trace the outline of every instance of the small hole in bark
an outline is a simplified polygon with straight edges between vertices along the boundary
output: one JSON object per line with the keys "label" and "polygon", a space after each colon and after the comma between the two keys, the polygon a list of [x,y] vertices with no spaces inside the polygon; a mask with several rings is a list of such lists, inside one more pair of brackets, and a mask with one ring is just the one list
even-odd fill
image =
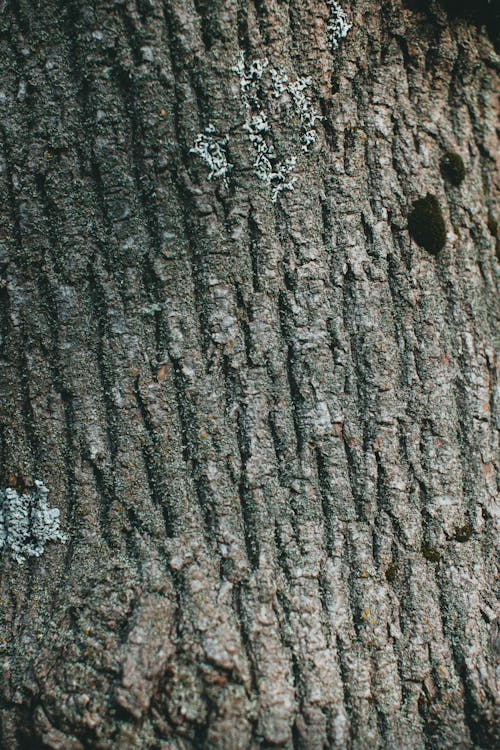
{"label": "small hole in bark", "polygon": [[444,246],[446,242],[446,227],[437,197],[427,192],[426,197],[418,199],[414,204],[411,212],[408,217],[408,226],[410,234],[416,243],[435,256]]}
{"label": "small hole in bark", "polygon": [[459,154],[452,152],[447,152],[442,158],[440,162],[440,170],[443,177],[446,181],[457,187],[461,184],[465,177],[465,169],[463,161]]}

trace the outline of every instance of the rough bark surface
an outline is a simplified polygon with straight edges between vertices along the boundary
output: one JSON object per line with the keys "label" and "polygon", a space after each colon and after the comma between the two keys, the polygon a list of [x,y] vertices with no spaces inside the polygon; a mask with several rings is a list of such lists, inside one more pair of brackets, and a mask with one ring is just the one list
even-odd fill
{"label": "rough bark surface", "polygon": [[[423,13],[396,0],[343,2],[352,29],[335,50],[327,40],[329,9],[324,0],[3,0],[0,4],[0,385],[1,389],[0,486],[30,487],[43,480],[70,539],[21,564],[2,556],[0,632],[0,744],[5,750],[255,748],[494,748],[500,744],[498,565],[498,363],[495,345],[499,270],[495,204],[499,189],[498,88],[499,57],[483,28],[449,19],[435,4]],[[294,79],[311,76],[311,102],[324,118],[316,123],[317,141],[297,164],[295,190],[282,191],[275,202],[254,169],[237,66],[241,50],[249,61],[266,58]],[[447,226],[446,246],[434,256],[410,239],[407,217],[414,201],[429,193],[437,197]],[[262,89],[259,94],[280,159],[300,148],[294,111]],[[227,140],[228,180],[208,179],[208,167],[189,149],[209,124]],[[439,162],[448,151],[462,155],[467,175],[459,187],[443,181]]]}

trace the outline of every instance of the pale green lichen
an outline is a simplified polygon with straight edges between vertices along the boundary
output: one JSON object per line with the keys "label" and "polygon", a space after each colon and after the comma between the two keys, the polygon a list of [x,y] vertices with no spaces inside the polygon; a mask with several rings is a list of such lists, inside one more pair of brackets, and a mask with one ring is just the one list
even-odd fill
{"label": "pale green lichen", "polygon": [[151,317],[153,317],[156,313],[161,311],[163,306],[159,303],[155,302],[148,306],[142,308],[141,312],[145,315]]}
{"label": "pale green lichen", "polygon": [[50,508],[47,501],[48,490],[42,481],[35,481],[35,488],[30,492],[22,494],[10,487],[0,489],[0,550],[7,554],[18,563],[23,563],[27,557],[39,557],[45,550],[46,544],[50,542],[67,542],[67,537],[60,529],[59,521],[60,511],[56,508]]}

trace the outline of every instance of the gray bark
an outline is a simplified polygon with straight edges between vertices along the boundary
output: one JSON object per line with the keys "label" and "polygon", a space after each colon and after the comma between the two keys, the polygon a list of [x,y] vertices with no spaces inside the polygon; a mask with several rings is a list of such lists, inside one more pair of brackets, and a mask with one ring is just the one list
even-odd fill
{"label": "gray bark", "polygon": [[[4,547],[1,572],[0,653],[0,747],[66,749],[315,748],[492,748],[500,745],[498,565],[498,236],[498,56],[484,28],[447,17],[437,5],[419,12],[396,0],[343,2],[352,29],[336,48],[328,40],[329,8],[322,0],[50,0],[2,0],[0,20],[0,335],[0,485],[28,493],[37,479],[45,483],[69,541],[47,544],[44,554],[18,563]],[[258,176],[237,67],[240,53],[286,71],[290,81],[311,77],[308,104],[323,115],[308,153],[300,147],[300,118],[289,97],[272,95],[268,70],[254,86],[279,163],[298,153],[294,188],[276,195]],[[410,239],[407,217],[416,199],[436,195],[446,224],[446,246],[433,255]],[[232,170],[209,180],[209,166],[190,148],[210,124]],[[439,162],[449,151],[461,154],[467,175],[458,187],[442,179]]]}

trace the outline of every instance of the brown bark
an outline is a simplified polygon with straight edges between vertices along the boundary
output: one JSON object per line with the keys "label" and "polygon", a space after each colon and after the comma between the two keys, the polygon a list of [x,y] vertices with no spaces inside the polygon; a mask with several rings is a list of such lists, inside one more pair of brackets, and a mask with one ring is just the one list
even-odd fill
{"label": "brown bark", "polygon": [[[51,0],[2,0],[0,19],[0,397],[0,488],[45,482],[69,540],[20,565],[3,549],[0,618],[0,745],[7,750],[34,748],[187,750],[191,748],[493,748],[500,744],[498,570],[498,236],[498,56],[484,28],[447,18],[437,5],[421,13],[396,0],[343,2],[352,29],[335,49],[328,41],[329,7],[321,0]],[[277,194],[258,177],[237,66],[241,51],[248,63],[266,58],[293,81],[310,77],[308,104],[322,114],[311,149],[302,151],[300,117],[289,96],[273,96],[268,69],[254,88],[279,165],[298,154],[294,188]],[[432,254],[410,238],[407,218],[415,202],[429,194],[437,198],[446,226],[446,245]],[[231,167],[226,178],[209,178],[209,166],[190,149],[209,124]],[[443,179],[439,163],[448,152],[461,154],[466,178],[457,186]]]}

